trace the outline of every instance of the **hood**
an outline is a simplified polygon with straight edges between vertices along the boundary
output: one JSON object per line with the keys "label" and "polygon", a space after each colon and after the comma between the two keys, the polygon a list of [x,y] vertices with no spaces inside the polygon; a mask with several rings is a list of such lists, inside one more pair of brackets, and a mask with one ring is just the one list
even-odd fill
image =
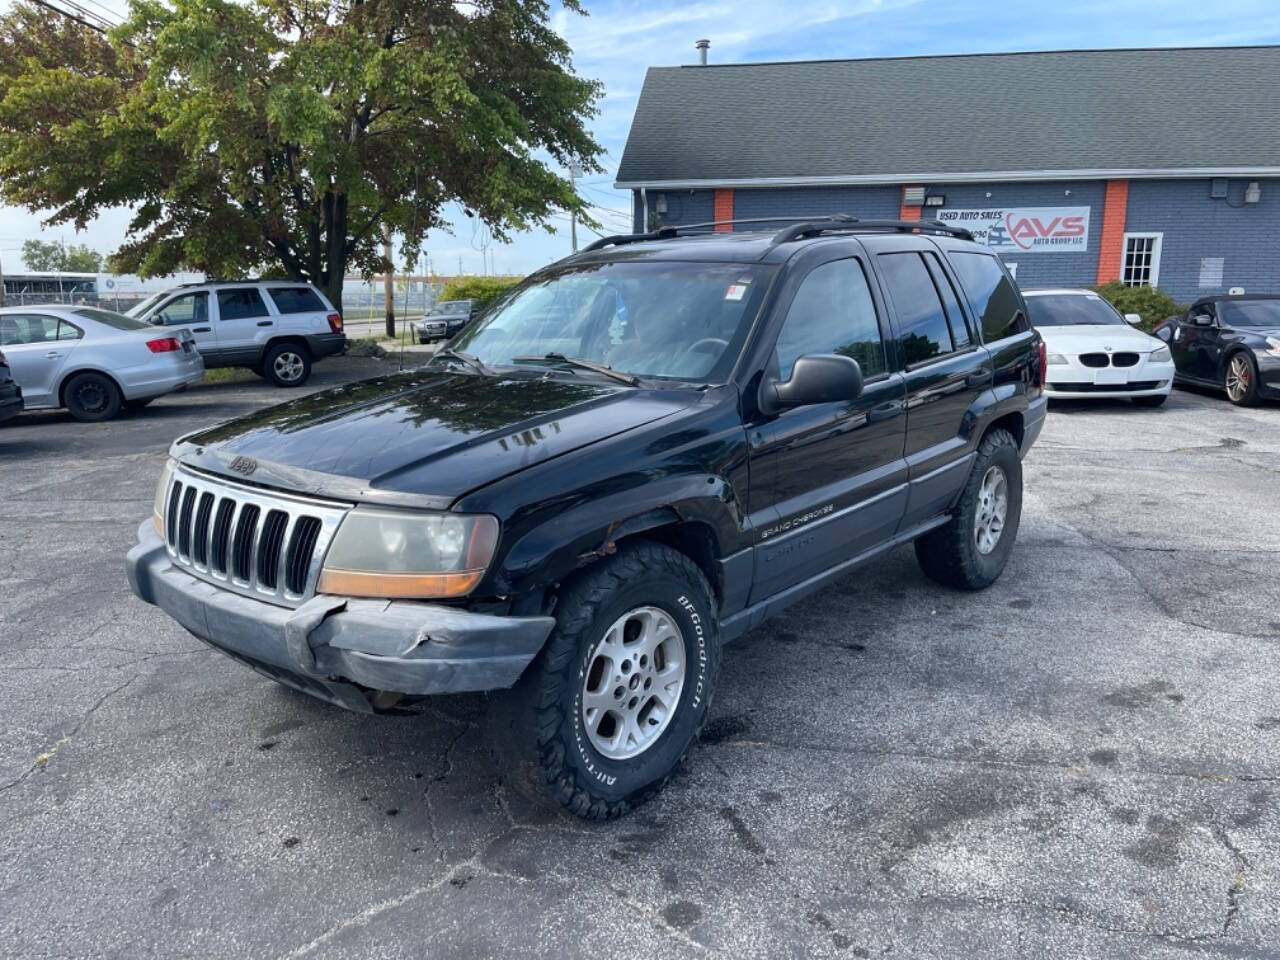
{"label": "hood", "polygon": [[697,399],[691,391],[632,388],[615,384],[544,377],[490,377],[458,372],[420,370],[351,384],[308,396],[187,436],[174,446],[174,454],[194,466],[242,480],[251,475],[254,482],[341,497],[372,494],[403,495],[418,503],[444,506],[473,489],[546,460],[675,413]]}
{"label": "hood", "polygon": [[1127,324],[1097,325],[1045,326],[1036,328],[1044,340],[1048,350],[1076,353],[1102,350],[1109,348],[1113,351],[1125,350],[1143,352],[1153,350],[1160,346],[1165,346],[1164,342]]}

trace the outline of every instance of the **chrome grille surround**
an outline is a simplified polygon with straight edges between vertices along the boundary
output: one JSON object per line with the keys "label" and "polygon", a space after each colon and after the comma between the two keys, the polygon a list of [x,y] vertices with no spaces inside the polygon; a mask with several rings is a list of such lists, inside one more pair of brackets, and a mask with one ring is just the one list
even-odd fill
{"label": "chrome grille surround", "polygon": [[354,505],[250,487],[178,465],[166,491],[163,519],[165,547],[172,562],[196,577],[236,593],[282,606],[296,607],[313,595],[323,559],[343,517]]}

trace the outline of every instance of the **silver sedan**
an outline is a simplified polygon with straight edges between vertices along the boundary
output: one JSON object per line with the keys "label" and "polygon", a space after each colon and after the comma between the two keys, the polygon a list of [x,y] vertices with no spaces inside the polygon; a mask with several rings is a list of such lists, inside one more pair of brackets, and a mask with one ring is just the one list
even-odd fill
{"label": "silver sedan", "polygon": [[204,378],[204,365],[190,332],[183,328],[158,328],[115,312],[85,306],[43,305],[0,308],[0,348],[8,359],[13,379],[21,386],[26,410],[64,407],[78,420],[94,422],[112,418],[124,407],[137,408],[166,393],[182,390]]}

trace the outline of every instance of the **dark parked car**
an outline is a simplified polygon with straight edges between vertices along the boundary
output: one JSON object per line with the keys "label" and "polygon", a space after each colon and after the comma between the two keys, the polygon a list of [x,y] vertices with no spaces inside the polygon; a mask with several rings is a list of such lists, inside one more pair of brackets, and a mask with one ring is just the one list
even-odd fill
{"label": "dark parked car", "polygon": [[439,301],[427,315],[415,322],[415,330],[418,340],[423,343],[444,339],[450,339],[462,330],[476,315],[477,301],[470,299]]}
{"label": "dark parked car", "polygon": [[12,377],[10,367],[4,354],[0,351],[0,422],[13,418],[22,412],[24,404],[21,388]]}
{"label": "dark parked car", "polygon": [[1002,573],[1018,532],[1022,495],[1021,460],[1043,425],[1045,355],[1016,287],[999,260],[964,231],[929,223],[829,219],[766,233],[679,235],[676,229],[606,239],[536,274],[418,370],[323,392],[176,440],[128,567],[132,588],[208,643],[283,684],[358,711],[399,709],[426,695],[519,685],[531,712],[511,729],[531,739],[552,792],[571,811],[590,818],[617,816],[653,795],[669,778],[708,715],[722,644],[896,546],[911,543],[926,574],[954,588],[984,588]]}
{"label": "dark parked car", "polygon": [[1197,300],[1183,315],[1171,317],[1156,326],[1152,334],[1169,344],[1176,370],[1175,383],[1213,387],[1224,391],[1231,402],[1243,406],[1253,405],[1259,398],[1280,399],[1280,295],[1223,295]]}

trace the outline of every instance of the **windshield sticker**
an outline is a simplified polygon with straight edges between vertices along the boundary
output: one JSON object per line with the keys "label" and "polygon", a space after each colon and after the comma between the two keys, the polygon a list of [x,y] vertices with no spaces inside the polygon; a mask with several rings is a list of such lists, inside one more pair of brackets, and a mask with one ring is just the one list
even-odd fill
{"label": "windshield sticker", "polygon": [[724,298],[727,301],[741,301],[747,293],[748,287],[748,282],[744,282],[740,281],[729,286]]}

